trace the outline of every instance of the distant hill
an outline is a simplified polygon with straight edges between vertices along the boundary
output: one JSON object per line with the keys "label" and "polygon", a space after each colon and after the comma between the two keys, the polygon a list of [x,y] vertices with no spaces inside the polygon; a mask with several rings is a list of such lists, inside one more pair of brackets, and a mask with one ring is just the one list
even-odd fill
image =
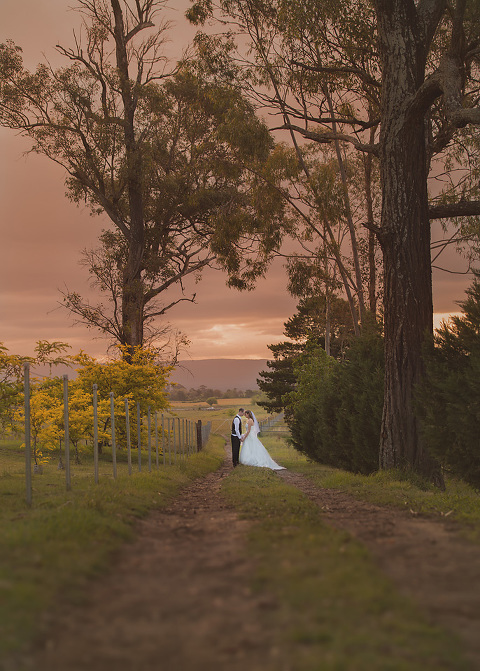
{"label": "distant hill", "polygon": [[258,389],[257,379],[259,372],[266,369],[266,359],[208,359],[204,360],[191,360],[181,361],[171,376],[170,380],[188,389],[192,388],[196,389],[203,385],[209,388],[225,391],[230,388],[235,388],[239,390]]}
{"label": "distant hill", "polygon": [[[267,369],[267,359],[207,359],[205,360],[188,360],[180,361],[170,378],[170,380],[183,386],[188,389],[193,388],[197,389],[203,385],[209,388],[224,391],[235,388],[239,390],[258,389],[257,379],[260,371]],[[76,379],[76,373],[73,369],[66,366],[54,366],[50,372],[49,366],[37,366],[33,374],[36,378],[52,375],[60,376],[64,374],[68,374],[69,379]]]}

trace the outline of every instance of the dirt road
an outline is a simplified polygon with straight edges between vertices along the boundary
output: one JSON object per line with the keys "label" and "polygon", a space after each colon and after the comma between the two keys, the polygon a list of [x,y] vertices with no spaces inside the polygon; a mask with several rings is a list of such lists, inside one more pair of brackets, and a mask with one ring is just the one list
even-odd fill
{"label": "dirt road", "polygon": [[[124,547],[117,557],[111,574],[96,581],[82,606],[64,606],[43,623],[44,637],[29,656],[6,665],[3,671],[183,671],[291,671],[281,653],[281,643],[274,615],[277,605],[270,595],[254,596],[247,587],[255,567],[245,550],[249,522],[240,519],[226,504],[220,493],[221,483],[232,467],[227,459],[220,470],[193,484],[166,510],[155,512],[139,524],[135,541]],[[329,524],[349,531],[369,547],[383,570],[396,582],[400,590],[412,595],[427,611],[433,620],[459,633],[472,660],[480,666],[480,548],[461,539],[451,523],[430,520],[360,502],[341,492],[317,489],[303,476],[285,471],[278,476],[300,489],[317,502]]]}
{"label": "dirt road", "polygon": [[5,671],[156,671],[241,671],[257,671],[280,670],[275,628],[268,626],[268,613],[274,605],[268,597],[255,598],[248,587],[254,566],[245,553],[245,539],[248,523],[239,519],[236,513],[228,507],[219,492],[222,480],[232,468],[228,460],[222,468],[189,486],[167,510],[157,511],[138,524],[135,541],[125,546],[116,559],[114,571],[94,582],[85,604],[80,607],[64,606],[44,623],[45,637],[30,655],[5,667]]}

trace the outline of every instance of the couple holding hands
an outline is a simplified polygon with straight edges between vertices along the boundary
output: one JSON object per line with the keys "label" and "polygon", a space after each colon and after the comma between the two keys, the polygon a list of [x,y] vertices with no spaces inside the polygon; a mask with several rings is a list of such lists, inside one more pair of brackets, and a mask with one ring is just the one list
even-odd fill
{"label": "couple holding hands", "polygon": [[[253,412],[240,407],[238,412],[233,419],[232,424],[231,436],[232,452],[232,459],[234,468],[239,463],[246,465],[269,468],[273,470],[283,470],[284,468],[276,463],[270,456],[268,452],[261,442],[257,437],[260,430],[259,424]],[[242,435],[242,418],[244,415],[247,420],[247,426],[245,431]]]}

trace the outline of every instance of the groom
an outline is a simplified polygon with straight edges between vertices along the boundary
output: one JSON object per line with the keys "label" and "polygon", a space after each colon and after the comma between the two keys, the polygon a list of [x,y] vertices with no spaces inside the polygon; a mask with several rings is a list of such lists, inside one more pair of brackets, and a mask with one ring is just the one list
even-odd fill
{"label": "groom", "polygon": [[233,419],[232,424],[231,436],[232,454],[232,459],[234,467],[238,465],[239,461],[240,443],[242,432],[242,428],[241,417],[244,416],[244,409],[240,408],[237,413]]}

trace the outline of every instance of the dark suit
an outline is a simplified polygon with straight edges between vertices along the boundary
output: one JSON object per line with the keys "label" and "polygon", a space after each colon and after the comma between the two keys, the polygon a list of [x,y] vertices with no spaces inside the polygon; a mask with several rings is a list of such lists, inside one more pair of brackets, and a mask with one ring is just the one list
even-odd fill
{"label": "dark suit", "polygon": [[233,466],[238,465],[239,461],[240,446],[241,424],[241,417],[237,414],[234,418],[232,422],[231,438],[232,452],[232,458]]}

